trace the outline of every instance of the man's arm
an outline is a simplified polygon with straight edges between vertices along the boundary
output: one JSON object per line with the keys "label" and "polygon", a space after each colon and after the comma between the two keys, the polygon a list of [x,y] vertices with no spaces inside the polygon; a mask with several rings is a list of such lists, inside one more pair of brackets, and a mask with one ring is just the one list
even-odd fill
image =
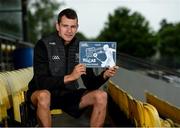
{"label": "man's arm", "polygon": [[81,64],[79,64],[75,66],[73,70],[70,74],[64,76],[64,83],[67,84],[79,79],[81,76],[82,75],[86,75],[86,69],[85,65]]}

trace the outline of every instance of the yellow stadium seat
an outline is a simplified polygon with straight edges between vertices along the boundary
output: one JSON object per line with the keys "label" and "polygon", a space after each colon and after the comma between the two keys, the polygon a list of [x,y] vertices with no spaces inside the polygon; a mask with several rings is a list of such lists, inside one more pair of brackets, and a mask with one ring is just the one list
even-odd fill
{"label": "yellow stadium seat", "polygon": [[11,89],[11,93],[13,105],[14,115],[14,119],[19,122],[21,122],[20,111],[20,107],[19,107],[22,102],[24,102],[24,95],[22,94],[23,92],[21,86],[21,84],[23,84],[18,75],[15,71],[11,71],[13,72],[9,72],[5,73],[6,77],[7,81],[8,79],[9,86]]}
{"label": "yellow stadium seat", "polygon": [[[25,100],[25,98],[24,94],[27,90],[29,81],[32,79],[33,75],[33,68],[31,67],[27,68],[12,71],[4,72],[0,73],[0,122],[8,116],[7,113],[7,109],[11,109],[9,108],[13,107],[14,116],[14,120],[21,123],[22,119],[21,118],[21,112],[20,107],[23,107],[20,105],[24,104]],[[56,109],[51,111],[51,114],[60,114],[62,113],[61,109]]]}
{"label": "yellow stadium seat", "polygon": [[145,126],[148,127],[160,127],[161,125],[161,123],[159,115],[156,109],[153,105],[147,103],[143,103],[144,114]]}
{"label": "yellow stadium seat", "polygon": [[141,101],[133,99],[134,100],[129,100],[130,110],[131,115],[131,119],[133,120],[137,127],[160,127],[161,125],[160,118],[158,113],[155,107],[147,103],[145,103]]}
{"label": "yellow stadium seat", "polygon": [[153,105],[158,111],[161,117],[162,116],[164,118],[168,118],[172,120],[174,122],[178,124],[180,124],[180,108],[177,107],[163,100],[152,94],[148,92],[145,93],[147,102]]}
{"label": "yellow stadium seat", "polygon": [[60,109],[54,109],[52,110],[51,111],[52,116],[53,115],[62,114],[64,112]]}
{"label": "yellow stadium seat", "polygon": [[130,116],[131,119],[137,127],[144,127],[145,125],[144,120],[144,116],[143,113],[144,115],[143,110],[143,103],[138,101],[134,99],[133,100],[129,100]]}
{"label": "yellow stadium seat", "polygon": [[111,81],[109,81],[108,89],[107,90],[108,92],[111,96],[115,102],[125,114],[127,117],[128,119],[129,117],[129,109],[128,98],[126,92],[123,90],[117,85],[116,85]]}
{"label": "yellow stadium seat", "polygon": [[0,75],[0,122],[2,122],[2,120],[6,120],[8,116],[7,114],[7,110],[10,108],[10,104],[9,100],[8,96],[9,98],[8,93],[6,87],[6,83],[3,81],[4,79],[1,73]]}
{"label": "yellow stadium seat", "polygon": [[125,91],[119,86],[114,83],[110,80],[108,86],[107,91],[111,96],[112,98],[122,111],[126,114],[127,118],[129,118],[134,123],[136,127],[160,127],[161,125],[161,123],[159,115],[155,107],[147,103],[145,103],[141,101],[135,99]]}

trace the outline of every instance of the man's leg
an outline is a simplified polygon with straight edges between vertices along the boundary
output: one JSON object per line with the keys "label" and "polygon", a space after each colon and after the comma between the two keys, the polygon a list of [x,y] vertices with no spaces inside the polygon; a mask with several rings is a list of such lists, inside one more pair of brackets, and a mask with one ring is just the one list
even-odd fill
{"label": "man's leg", "polygon": [[51,125],[51,121],[50,106],[50,98],[51,96],[49,91],[45,90],[38,90],[40,91],[36,91],[32,94],[31,99],[31,100],[34,106],[35,105],[37,108],[37,113],[36,111],[38,119],[39,120],[41,125],[46,127],[50,127]]}
{"label": "man's leg", "polygon": [[106,114],[107,100],[107,93],[104,91],[100,90],[96,90],[91,92],[90,92],[85,95],[81,98],[80,104],[80,108],[84,108],[85,107],[93,105],[91,106],[93,106],[93,110],[91,116],[90,122],[90,126],[94,127],[98,127],[103,126],[103,125],[105,118]]}

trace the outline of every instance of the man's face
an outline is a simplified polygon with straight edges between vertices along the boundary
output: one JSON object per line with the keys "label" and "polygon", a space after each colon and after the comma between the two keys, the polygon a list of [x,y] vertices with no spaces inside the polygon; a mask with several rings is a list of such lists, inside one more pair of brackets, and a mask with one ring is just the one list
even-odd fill
{"label": "man's face", "polygon": [[56,28],[58,32],[58,35],[62,37],[65,41],[65,44],[67,44],[72,40],[76,33],[78,28],[78,23],[77,19],[69,19],[65,16],[62,16],[60,23],[56,23]]}

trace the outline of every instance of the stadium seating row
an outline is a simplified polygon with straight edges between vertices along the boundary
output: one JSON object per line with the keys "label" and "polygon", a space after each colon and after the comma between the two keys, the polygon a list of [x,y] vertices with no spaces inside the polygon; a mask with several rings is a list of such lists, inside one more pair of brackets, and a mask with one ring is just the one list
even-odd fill
{"label": "stadium seating row", "polygon": [[[8,114],[8,111],[11,107],[13,110],[13,119],[18,122],[22,123],[23,119],[22,118],[23,113],[21,112],[22,106],[22,105],[25,101],[25,99],[24,95],[27,90],[28,84],[31,79],[32,79],[33,75],[33,68],[31,67],[27,68],[12,71],[2,72],[0,74],[0,121],[1,125],[3,122],[5,125],[9,125],[7,123],[7,119],[10,118]],[[52,109],[51,114],[59,114],[63,111],[59,110],[53,110]]]}
{"label": "stadium seating row", "polygon": [[[152,94],[148,92],[146,92],[146,96],[147,102],[143,102],[134,98],[124,90],[118,85],[117,85],[110,80],[108,82],[108,86],[107,91],[115,102],[118,105],[120,109],[126,116],[129,119],[138,127],[170,127],[179,126],[180,122],[180,109],[175,107],[168,103],[160,99]],[[21,112],[22,107],[21,105],[26,102],[25,101],[24,92],[26,92],[29,81],[32,79],[33,73],[33,67],[28,67],[30,68],[26,68],[12,71],[4,72],[0,73],[0,124],[3,124],[4,126],[8,126],[7,119],[9,118],[8,111],[11,107],[13,110],[13,119],[18,122],[22,123],[23,119],[22,118],[23,113]],[[58,109],[59,110],[52,110],[51,113],[54,114],[60,114],[63,112],[62,111]],[[163,118],[160,117],[162,116]]]}
{"label": "stadium seating row", "polygon": [[[147,103],[136,99],[134,98],[124,90],[118,85],[117,85],[110,80],[109,81],[107,91],[110,95],[114,101],[119,107],[121,111],[125,114],[127,118],[131,120],[136,127],[172,127],[177,126],[179,125],[175,123],[174,124],[174,120],[175,119],[169,116],[165,116],[168,118],[164,119],[164,118],[162,119],[159,114],[159,108],[158,110],[155,108],[159,105],[157,104],[156,104],[157,106],[154,106],[154,104],[150,104],[155,100],[151,100],[150,95],[151,97],[153,96],[149,94],[151,93],[146,92]],[[174,117],[178,115],[179,116],[180,114],[178,114],[180,111],[180,110],[176,109],[177,115],[174,112]],[[176,121],[179,121],[179,119],[180,118],[176,118],[177,120],[175,120]],[[167,111],[165,110],[166,111],[162,113],[164,113]],[[161,113],[163,112],[161,111],[160,111]],[[154,102],[156,103],[158,102]],[[157,100],[157,97],[156,98]]]}
{"label": "stadium seating row", "polygon": [[27,69],[22,69],[14,71],[11,71],[0,73],[0,99],[1,103],[0,112],[1,110],[2,114],[0,114],[0,121],[6,120],[8,118],[7,111],[8,109],[13,108],[13,112],[14,118],[16,121],[21,122],[20,109],[19,105],[20,106],[25,100],[24,99],[24,92],[25,90],[26,92],[28,83],[32,77],[33,73],[32,68],[25,68]]}

